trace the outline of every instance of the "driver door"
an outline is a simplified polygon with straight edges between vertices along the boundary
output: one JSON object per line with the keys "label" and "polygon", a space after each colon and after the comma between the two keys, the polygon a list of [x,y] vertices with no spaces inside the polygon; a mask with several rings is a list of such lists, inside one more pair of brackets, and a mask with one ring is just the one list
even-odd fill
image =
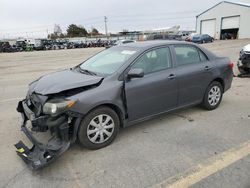
{"label": "driver door", "polygon": [[177,86],[175,75],[176,75],[175,70],[172,65],[172,58],[171,53],[169,47],[163,47],[150,50],[145,53],[132,65],[131,69],[136,68],[143,69],[144,73],[144,77],[140,78],[133,78],[126,81],[125,85],[125,89],[127,104],[129,119],[129,121],[132,121],[163,112],[164,112],[177,107],[177,99],[178,95]]}

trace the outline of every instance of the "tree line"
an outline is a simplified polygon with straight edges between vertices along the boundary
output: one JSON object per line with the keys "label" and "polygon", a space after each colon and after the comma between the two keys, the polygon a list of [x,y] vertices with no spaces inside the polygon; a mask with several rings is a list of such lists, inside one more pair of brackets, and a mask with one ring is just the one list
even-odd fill
{"label": "tree line", "polygon": [[70,24],[67,29],[65,34],[63,33],[59,25],[55,25],[54,32],[48,35],[48,38],[53,39],[69,37],[71,38],[74,37],[83,37],[94,36],[101,35],[97,29],[93,27],[91,29],[89,32],[82,26],[74,24]]}

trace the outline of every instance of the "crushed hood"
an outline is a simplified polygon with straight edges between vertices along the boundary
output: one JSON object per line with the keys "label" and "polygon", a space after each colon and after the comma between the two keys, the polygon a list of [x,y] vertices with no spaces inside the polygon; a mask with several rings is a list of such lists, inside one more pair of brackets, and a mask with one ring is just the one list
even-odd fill
{"label": "crushed hood", "polygon": [[44,95],[60,93],[60,92],[68,90],[92,85],[97,84],[103,79],[102,77],[89,75],[77,72],[73,70],[65,70],[53,73],[44,76],[40,78],[36,81],[30,84],[30,91],[28,92],[32,93],[34,92],[38,94]]}

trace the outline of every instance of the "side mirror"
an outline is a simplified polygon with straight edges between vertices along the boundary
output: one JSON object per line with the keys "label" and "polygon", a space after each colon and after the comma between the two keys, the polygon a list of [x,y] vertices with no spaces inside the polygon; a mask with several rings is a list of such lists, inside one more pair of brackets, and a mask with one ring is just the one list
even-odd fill
{"label": "side mirror", "polygon": [[127,78],[131,79],[132,78],[140,78],[144,76],[144,72],[143,69],[137,68],[133,68],[135,69],[130,69],[130,70],[127,75]]}

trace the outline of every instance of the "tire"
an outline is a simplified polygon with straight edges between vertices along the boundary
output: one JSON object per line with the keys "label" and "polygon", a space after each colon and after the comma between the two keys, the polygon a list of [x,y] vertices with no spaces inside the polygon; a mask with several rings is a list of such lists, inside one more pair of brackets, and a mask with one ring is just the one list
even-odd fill
{"label": "tire", "polygon": [[206,90],[203,100],[202,105],[205,109],[209,110],[213,110],[217,108],[220,104],[223,96],[223,88],[221,84],[222,83],[216,82],[218,81],[213,81],[208,87]]}
{"label": "tire", "polygon": [[[98,108],[93,110],[85,116],[80,125],[78,132],[78,140],[80,144],[84,147],[88,149],[94,150],[102,148],[107,146],[113,142],[113,141],[116,137],[119,131],[120,125],[120,121],[118,116],[116,112],[110,108],[108,107],[100,107]],[[103,124],[104,125],[99,124],[100,120],[102,120]],[[106,129],[104,128],[107,127]]]}

